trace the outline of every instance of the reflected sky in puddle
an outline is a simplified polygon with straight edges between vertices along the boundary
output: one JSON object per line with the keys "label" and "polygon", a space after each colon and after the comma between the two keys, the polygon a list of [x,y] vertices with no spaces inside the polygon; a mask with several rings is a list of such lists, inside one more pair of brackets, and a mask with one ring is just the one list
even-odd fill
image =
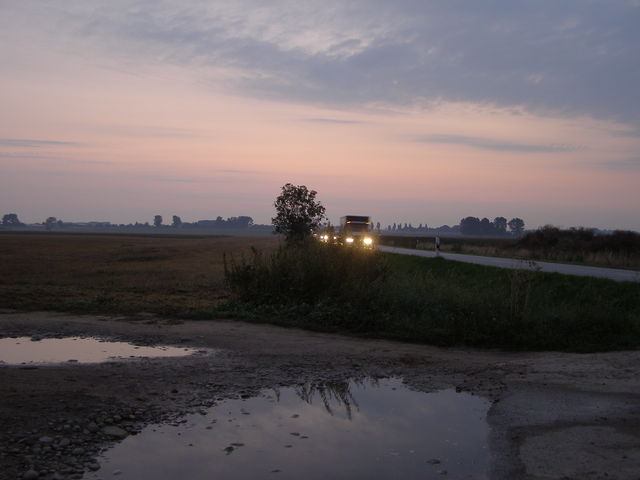
{"label": "reflected sky in puddle", "polygon": [[172,357],[189,355],[194,353],[198,350],[184,348],[160,346],[154,347],[137,346],[129,343],[108,341],[92,338],[69,337],[65,338],[47,338],[35,341],[28,337],[21,337],[17,338],[0,338],[0,362],[7,364],[37,364],[70,362],[97,363],[115,359],[142,357]]}
{"label": "reflected sky in puddle", "polygon": [[423,479],[428,478],[485,479],[488,466],[488,426],[485,419],[490,402],[468,394],[447,390],[427,394],[408,390],[399,379],[385,379],[380,381],[344,382],[267,391],[257,398],[227,401],[207,410],[207,415],[196,414],[186,417],[181,424],[147,427],[141,434],[129,437],[101,457],[102,469],[84,478],[108,478],[154,480],[183,478],[192,480],[273,478],[278,479]]}

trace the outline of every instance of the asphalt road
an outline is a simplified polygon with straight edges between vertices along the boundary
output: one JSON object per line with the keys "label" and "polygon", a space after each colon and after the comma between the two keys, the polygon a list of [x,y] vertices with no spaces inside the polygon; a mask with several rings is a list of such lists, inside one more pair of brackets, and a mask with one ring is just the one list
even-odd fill
{"label": "asphalt road", "polygon": [[[489,266],[512,269],[521,269],[536,270],[546,272],[553,272],[570,275],[585,276],[610,279],[617,281],[625,281],[640,282],[640,271],[586,266],[535,261],[529,261],[507,258],[478,256],[474,255],[447,253],[439,253],[444,259]],[[427,257],[431,258],[436,257],[436,253],[432,251],[420,250],[385,246],[379,245],[378,249],[384,252]]]}

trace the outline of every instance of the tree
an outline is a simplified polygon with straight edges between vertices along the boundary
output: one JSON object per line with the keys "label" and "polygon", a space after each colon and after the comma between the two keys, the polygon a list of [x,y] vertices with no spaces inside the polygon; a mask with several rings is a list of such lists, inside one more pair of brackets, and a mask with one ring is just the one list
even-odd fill
{"label": "tree", "polygon": [[460,230],[463,235],[479,235],[480,231],[480,218],[470,216],[465,218],[460,221]]}
{"label": "tree", "polygon": [[314,230],[320,226],[325,216],[325,207],[319,202],[315,200],[317,192],[313,190],[308,190],[307,186],[287,183],[282,188],[281,194],[277,197],[274,203],[276,210],[276,216],[272,218],[272,222],[275,228],[275,233],[283,233],[288,241],[300,241],[310,236]]}
{"label": "tree", "polygon": [[523,220],[519,218],[513,218],[508,222],[508,226],[510,230],[514,236],[521,236],[523,233],[525,224]]}
{"label": "tree", "polygon": [[236,223],[237,228],[248,228],[253,225],[253,221],[252,217],[246,216],[240,216],[238,217],[237,218]]}
{"label": "tree", "polygon": [[153,222],[155,227],[159,227],[162,226],[163,220],[162,216],[160,215],[155,215],[154,218],[154,222]]}
{"label": "tree", "polygon": [[[173,215],[172,220],[172,227],[177,228],[178,228],[182,225],[182,221],[180,217],[176,215]],[[162,223],[161,221],[160,223]]]}
{"label": "tree", "polygon": [[57,223],[57,219],[54,217],[48,217],[45,221],[45,227],[47,230],[51,230],[56,224]]}
{"label": "tree", "polygon": [[479,230],[480,235],[490,236],[494,233],[494,229],[493,225],[488,218],[485,217],[481,219],[480,224],[480,232]]}
{"label": "tree", "polygon": [[18,218],[17,214],[14,213],[4,214],[2,221],[2,225],[7,226],[24,226],[24,225]]}
{"label": "tree", "polygon": [[498,233],[502,234],[506,233],[507,225],[507,219],[504,217],[496,217],[493,222],[494,227],[498,232]]}

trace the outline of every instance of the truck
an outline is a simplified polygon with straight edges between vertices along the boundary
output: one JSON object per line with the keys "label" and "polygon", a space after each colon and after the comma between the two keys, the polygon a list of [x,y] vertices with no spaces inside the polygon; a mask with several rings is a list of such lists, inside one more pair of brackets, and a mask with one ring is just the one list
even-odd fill
{"label": "truck", "polygon": [[340,218],[340,229],[337,238],[338,243],[345,245],[350,245],[368,248],[372,248],[374,244],[373,225],[369,216],[347,215]]}

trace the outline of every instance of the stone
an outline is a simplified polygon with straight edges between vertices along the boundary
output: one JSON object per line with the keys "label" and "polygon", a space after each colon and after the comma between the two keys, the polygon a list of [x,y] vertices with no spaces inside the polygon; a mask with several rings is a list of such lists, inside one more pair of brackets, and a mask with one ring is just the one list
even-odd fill
{"label": "stone", "polygon": [[96,471],[100,469],[101,467],[99,463],[97,462],[91,462],[87,464],[87,468],[88,468],[93,471]]}
{"label": "stone", "polygon": [[106,426],[108,427],[103,427],[101,431],[106,435],[113,438],[122,439],[126,438],[128,436],[128,432],[121,428],[116,426]]}
{"label": "stone", "polygon": [[26,480],[34,480],[38,479],[39,475],[40,474],[36,471],[32,469],[30,469],[23,474],[22,478]]}
{"label": "stone", "polygon": [[99,429],[98,425],[96,423],[92,422],[90,422],[86,427],[89,432],[94,433],[98,431]]}
{"label": "stone", "polygon": [[54,439],[52,437],[46,436],[41,436],[38,441],[43,444],[49,444],[53,443]]}

